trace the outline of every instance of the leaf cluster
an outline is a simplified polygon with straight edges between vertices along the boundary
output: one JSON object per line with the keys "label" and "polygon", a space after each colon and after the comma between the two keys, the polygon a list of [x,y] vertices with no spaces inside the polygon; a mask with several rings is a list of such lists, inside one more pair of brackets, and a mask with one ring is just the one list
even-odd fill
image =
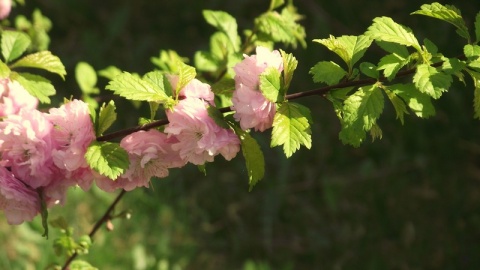
{"label": "leaf cluster", "polygon": [[[381,137],[381,130],[377,122],[384,109],[385,97],[390,101],[396,113],[397,119],[404,123],[405,115],[412,113],[418,117],[427,118],[435,115],[435,109],[431,100],[440,98],[451,86],[455,78],[463,82],[465,73],[470,75],[474,81],[475,89],[474,107],[475,111],[474,118],[480,118],[479,83],[479,63],[480,48],[477,44],[480,38],[480,13],[476,16],[475,27],[475,42],[471,43],[472,39],[468,28],[458,9],[453,6],[436,3],[422,5],[421,9],[412,13],[427,16],[445,21],[456,27],[456,31],[467,43],[464,48],[465,57],[445,57],[433,42],[427,39],[421,43],[410,28],[395,22],[391,17],[379,17],[374,19],[372,24],[363,35],[335,37],[331,36],[327,39],[318,39],[314,40],[339,56],[343,61],[343,66],[332,61],[322,61],[316,64],[310,71],[314,82],[326,84],[334,89],[327,94],[327,98],[331,101],[340,120],[342,128],[339,135],[343,143],[358,146],[365,140],[366,134],[369,130],[372,138]],[[373,42],[388,53],[376,63],[362,62],[356,66]],[[399,77],[404,77],[412,74],[412,82],[400,83],[392,82]],[[348,87],[334,87],[342,83],[349,82]]]}

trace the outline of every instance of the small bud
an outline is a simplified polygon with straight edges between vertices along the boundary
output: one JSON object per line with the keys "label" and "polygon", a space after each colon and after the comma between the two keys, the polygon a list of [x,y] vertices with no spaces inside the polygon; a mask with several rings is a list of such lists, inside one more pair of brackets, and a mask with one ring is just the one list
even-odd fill
{"label": "small bud", "polygon": [[108,220],[106,224],[106,227],[108,231],[112,231],[114,230],[114,226],[112,222],[110,221],[112,220]]}

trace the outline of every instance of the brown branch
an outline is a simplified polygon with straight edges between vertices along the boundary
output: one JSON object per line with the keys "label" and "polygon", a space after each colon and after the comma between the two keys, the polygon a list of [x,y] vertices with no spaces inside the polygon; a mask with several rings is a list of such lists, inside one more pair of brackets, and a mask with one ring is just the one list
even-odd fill
{"label": "brown branch", "polygon": [[[89,234],[89,237],[92,238],[101,226],[105,223],[111,219],[111,214],[115,207],[126,192],[125,190],[122,190],[117,196],[115,200],[114,200],[101,218],[97,221],[92,229]],[[62,268],[62,270],[67,270],[71,262],[77,257],[78,253],[75,252],[66,260]]]}

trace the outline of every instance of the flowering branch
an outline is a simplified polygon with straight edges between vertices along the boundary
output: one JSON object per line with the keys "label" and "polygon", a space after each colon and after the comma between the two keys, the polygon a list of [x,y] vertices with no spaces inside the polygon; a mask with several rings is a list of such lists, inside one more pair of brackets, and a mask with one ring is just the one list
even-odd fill
{"label": "flowering branch", "polygon": [[[373,84],[377,82],[383,82],[387,80],[387,79],[384,75],[378,79],[368,78],[358,80],[341,82],[337,84],[326,86],[319,88],[311,90],[304,91],[286,95],[286,100],[293,100],[305,97],[314,96],[321,96],[325,97],[328,92],[334,89],[338,89],[350,87],[359,87]],[[146,131],[150,129],[166,125],[169,123],[168,119],[160,119],[147,124],[137,126],[117,131],[101,136],[97,137],[97,141],[107,141],[111,140],[115,138],[123,137],[132,133],[142,130]],[[412,75],[413,75],[417,69],[413,68],[399,72],[398,72],[395,78],[396,79]],[[221,113],[233,112],[232,111],[231,107],[218,108]],[[433,67],[438,67],[442,65],[443,61],[430,65]],[[459,59],[463,59],[466,57],[463,55],[456,57]]]}

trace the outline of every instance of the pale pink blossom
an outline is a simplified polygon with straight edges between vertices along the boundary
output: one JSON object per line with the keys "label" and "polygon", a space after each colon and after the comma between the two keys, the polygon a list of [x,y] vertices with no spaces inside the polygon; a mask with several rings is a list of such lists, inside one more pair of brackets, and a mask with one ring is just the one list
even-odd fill
{"label": "pale pink blossom", "polygon": [[0,0],[0,19],[5,19],[10,13],[12,4],[12,0]]}
{"label": "pale pink blossom", "polygon": [[167,116],[169,123],[165,130],[166,133],[176,138],[179,142],[173,143],[172,149],[179,151],[180,157],[186,161],[190,162],[197,165],[201,165],[207,162],[211,162],[217,154],[221,154],[227,159],[233,158],[239,150],[240,141],[232,130],[219,127],[208,114],[207,107],[209,105],[200,99],[194,98],[187,98],[182,100],[171,110],[167,111]]}
{"label": "pale pink blossom", "polygon": [[40,211],[40,201],[37,192],[30,187],[28,187],[14,176],[12,173],[5,168],[0,166],[0,210],[4,211],[7,221],[11,225],[17,225],[22,223],[25,221],[31,221]]}
{"label": "pale pink blossom", "polygon": [[233,104],[231,107],[235,112],[234,117],[240,124],[241,128],[245,130],[253,128],[258,131],[263,131],[271,127],[273,123],[273,118],[276,111],[276,104],[266,99],[261,92],[259,88],[260,78],[261,73],[270,67],[275,67],[279,72],[283,71],[283,59],[278,51],[272,51],[263,47],[257,47],[256,51],[256,55],[249,56],[245,56],[245,59],[233,68],[236,74],[235,79],[236,88],[231,99]]}
{"label": "pale pink blossom", "polygon": [[274,116],[276,112],[276,104],[267,100],[260,91],[251,89],[242,84],[240,84],[235,90],[232,97],[232,110],[236,110],[234,116],[235,120],[240,122],[240,125],[243,130],[253,128],[258,131],[262,132],[272,126]]}
{"label": "pale pink blossom", "polygon": [[54,127],[52,131],[52,137],[55,147],[52,151],[52,156],[54,164],[62,171],[64,179],[73,179],[85,190],[89,188],[93,179],[93,174],[86,161],[85,156],[86,151],[91,142],[95,140],[95,134],[93,124],[90,117],[88,105],[82,101],[78,100],[73,100],[63,105],[59,108],[53,108],[49,110],[49,114],[46,117],[53,123]]}
{"label": "pale pink blossom", "polygon": [[52,180],[52,176],[54,172],[54,167],[51,155],[51,151],[53,147],[52,143],[51,132],[53,127],[52,123],[48,121],[44,114],[36,110],[27,110],[21,109],[17,115],[8,115],[0,124],[0,151],[2,156],[1,165],[5,167],[9,167],[16,177],[33,188],[36,188],[48,185]]}
{"label": "pale pink blossom", "polygon": [[167,135],[153,129],[148,131],[141,131],[130,134],[122,139],[120,146],[128,152],[130,165],[126,172],[121,175],[118,179],[112,180],[105,177],[97,177],[96,182],[97,186],[104,191],[111,192],[119,188],[129,191],[139,187],[148,187],[151,178],[154,177],[162,178],[167,177],[169,173],[168,169],[181,167],[185,165],[185,161],[182,160],[177,151],[172,150],[172,145]]}
{"label": "pale pink blossom", "polygon": [[[214,100],[214,95],[209,84],[203,83],[197,79],[194,79],[191,81],[180,90],[179,96],[183,98],[197,98],[202,99],[208,102],[212,105]],[[177,89],[176,88],[178,81],[178,75],[171,75],[167,77],[173,89]]]}
{"label": "pale pink blossom", "polygon": [[256,47],[256,54],[250,56],[244,55],[245,59],[239,63],[234,66],[236,88],[240,84],[246,85],[249,88],[253,89],[258,90],[259,80],[260,75],[266,68],[271,67],[275,67],[279,72],[283,71],[283,60],[280,53],[277,50],[271,51],[267,48],[260,46]]}
{"label": "pale pink blossom", "polygon": [[12,114],[16,114],[23,108],[29,110],[33,110],[37,108],[38,103],[38,99],[29,94],[26,89],[16,81],[12,81],[9,79],[0,80],[0,117],[4,117]]}

